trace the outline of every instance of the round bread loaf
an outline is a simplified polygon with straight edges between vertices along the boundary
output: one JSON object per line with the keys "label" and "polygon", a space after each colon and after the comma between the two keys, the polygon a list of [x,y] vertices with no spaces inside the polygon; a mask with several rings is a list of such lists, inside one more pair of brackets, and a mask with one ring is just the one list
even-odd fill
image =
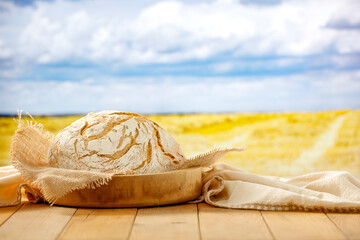
{"label": "round bread loaf", "polygon": [[119,172],[126,169],[130,170],[134,173],[151,173],[168,171],[181,168],[186,159],[178,143],[173,139],[171,135],[154,122],[138,114],[112,111],[104,111],[97,113],[91,113],[84,117],[74,122],[63,130],[53,138],[49,148],[48,157],[49,163],[53,167],[78,170],[82,170],[102,172]]}

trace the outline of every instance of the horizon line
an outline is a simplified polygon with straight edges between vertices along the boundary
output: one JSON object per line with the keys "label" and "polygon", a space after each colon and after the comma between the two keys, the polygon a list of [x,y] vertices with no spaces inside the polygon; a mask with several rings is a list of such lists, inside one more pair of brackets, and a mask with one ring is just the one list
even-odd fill
{"label": "horizon line", "polygon": [[[264,110],[260,111],[218,111],[211,112],[207,111],[202,112],[198,111],[188,112],[180,112],[182,111],[176,112],[177,111],[171,112],[158,112],[146,113],[130,111],[118,111],[121,112],[131,112],[146,116],[157,115],[184,115],[207,114],[279,114],[284,113],[282,114],[291,113],[312,113],[331,112],[352,111],[356,111],[360,110],[360,109],[342,108],[344,109],[339,109],[317,110],[298,110],[290,111],[286,110],[282,111],[268,111]],[[35,114],[31,114],[31,116],[36,117],[55,117],[78,116],[85,116],[91,112],[83,113],[79,112],[77,113],[53,113]],[[0,117],[18,117],[18,113],[0,113]],[[94,112],[100,112],[99,110]]]}

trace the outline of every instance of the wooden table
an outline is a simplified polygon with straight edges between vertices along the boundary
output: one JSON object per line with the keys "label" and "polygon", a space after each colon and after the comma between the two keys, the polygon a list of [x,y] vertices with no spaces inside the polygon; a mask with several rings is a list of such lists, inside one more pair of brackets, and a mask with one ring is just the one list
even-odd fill
{"label": "wooden table", "polygon": [[19,239],[23,240],[32,239],[149,239],[153,240],[162,239],[287,239],[360,239],[360,214],[329,213],[317,212],[280,212],[249,210],[235,210],[216,208],[203,203],[199,204],[186,204],[162,207],[115,209],[95,209],[60,207],[43,204],[33,204],[24,201],[19,207],[0,208],[0,239]]}

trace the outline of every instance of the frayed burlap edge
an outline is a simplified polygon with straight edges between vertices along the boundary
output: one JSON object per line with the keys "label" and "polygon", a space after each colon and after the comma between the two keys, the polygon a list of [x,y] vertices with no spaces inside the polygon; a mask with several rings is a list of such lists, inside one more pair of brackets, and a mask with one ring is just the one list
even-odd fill
{"label": "frayed burlap edge", "polygon": [[182,166],[182,168],[186,168],[202,166],[210,166],[214,164],[227,155],[228,153],[236,151],[238,152],[242,151],[246,149],[246,145],[241,147],[226,147],[216,148],[204,153],[202,153],[191,158],[186,160],[185,162]]}
{"label": "frayed burlap edge", "polygon": [[[52,205],[59,199],[68,194],[74,191],[83,189],[87,188],[91,189],[95,189],[100,187],[104,185],[107,185],[114,175],[110,174],[103,174],[107,176],[102,176],[98,179],[94,180],[91,180],[91,181],[77,186],[65,191],[58,195],[54,195],[46,191],[44,191],[44,185],[40,183],[40,184],[35,183],[37,187],[38,186],[44,197],[44,199]],[[76,171],[78,170],[74,170],[72,171]]]}
{"label": "frayed burlap edge", "polygon": [[[23,121],[22,116],[22,112],[18,112],[19,117],[16,121],[18,122],[18,127],[13,137],[11,145],[10,154],[13,166],[19,171],[22,177],[28,184],[27,186],[36,192],[39,192],[41,197],[46,201],[52,204],[56,202],[56,200],[74,191],[86,188],[94,189],[107,184],[115,174],[101,173],[78,170],[74,170],[55,168],[50,166],[47,160],[47,151],[53,136],[50,132],[46,131],[42,124],[37,122],[28,114],[32,120]],[[51,176],[57,177],[63,173],[64,178],[68,177],[68,181],[70,181],[69,174],[76,178],[78,176],[84,178],[84,182],[80,183],[69,182],[70,185],[65,185],[65,189],[57,188],[59,189],[52,189]],[[24,135],[24,131],[29,131],[28,135],[33,133],[34,137],[32,140],[29,136]],[[33,151],[37,152],[36,158],[31,154]],[[17,148],[19,144],[23,148],[21,149]],[[24,156],[24,153],[29,153],[29,156]],[[117,173],[118,175],[122,173]]]}

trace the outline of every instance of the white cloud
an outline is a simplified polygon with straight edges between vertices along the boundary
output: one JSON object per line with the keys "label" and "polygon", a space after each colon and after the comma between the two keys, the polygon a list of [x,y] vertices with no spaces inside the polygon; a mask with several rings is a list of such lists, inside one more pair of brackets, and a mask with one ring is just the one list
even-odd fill
{"label": "white cloud", "polygon": [[6,59],[11,57],[12,53],[11,49],[4,47],[4,43],[2,39],[0,39],[0,59]]}
{"label": "white cloud", "polygon": [[340,29],[359,29],[360,27],[360,15],[358,14],[354,14],[354,11],[356,8],[357,12],[360,8],[360,2],[355,0],[351,1],[350,1],[346,4],[339,7],[338,11],[334,12],[331,16],[326,26],[331,28]]}
{"label": "white cloud", "polygon": [[0,102],[5,103],[0,107],[0,112],[14,113],[18,109],[23,109],[32,113],[83,113],[111,109],[144,113],[163,112],[189,112],[260,111],[286,111],[323,110],[360,107],[360,71],[339,72],[330,72],[313,72],[303,75],[296,75],[272,77],[265,77],[197,78],[191,78],[180,82],[178,77],[170,77],[157,79],[149,78],[137,78],[138,82],[134,83],[133,78],[124,78],[100,79],[101,83],[92,79],[85,79],[79,82],[35,81],[20,82],[16,81],[0,82]]}
{"label": "white cloud", "polygon": [[[328,51],[339,53],[349,53],[360,52],[360,32],[347,29],[338,30],[330,27],[344,18],[347,23],[357,24],[359,5],[350,0],[342,1],[284,1],[280,4],[264,6],[245,4],[235,1],[193,2],[166,1],[145,3],[141,2],[136,5],[126,2],[110,0],[98,1],[66,1],[58,0],[53,2],[37,2],[34,7],[20,7],[7,2],[1,2],[0,6],[8,10],[0,17],[4,23],[0,28],[0,37],[3,41],[0,49],[11,49],[11,55],[19,62],[53,63],[77,59],[96,62],[106,62],[117,64],[165,63],[208,58],[227,52],[236,57],[272,55],[303,56],[324,53]],[[1,56],[10,57],[9,52],[3,50]]]}

